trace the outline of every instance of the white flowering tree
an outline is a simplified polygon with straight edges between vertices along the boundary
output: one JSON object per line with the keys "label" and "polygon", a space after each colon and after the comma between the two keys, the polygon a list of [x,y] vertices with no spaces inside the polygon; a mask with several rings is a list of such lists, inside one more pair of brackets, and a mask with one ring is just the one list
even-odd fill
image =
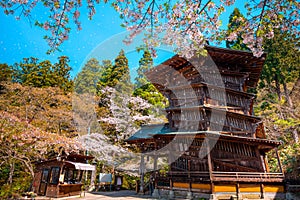
{"label": "white flowering tree", "polygon": [[87,151],[89,152],[98,160],[106,161],[107,164],[112,164],[114,165],[120,163],[130,156],[131,154],[128,150],[120,146],[114,144],[110,142],[110,140],[108,137],[101,133],[92,133],[88,135],[88,134],[80,136],[78,140]]}
{"label": "white flowering tree", "polygon": [[91,121],[95,121],[95,105],[86,99],[87,95],[82,95],[78,100],[77,96],[73,99],[73,103],[75,103],[74,110],[75,121],[76,121],[83,134],[78,137],[78,141],[86,151],[90,153],[98,160],[105,161],[106,164],[125,170],[131,170],[126,165],[120,166],[125,163],[131,163],[131,166],[137,167],[139,162],[139,156],[132,152],[132,151],[121,145],[123,141],[139,129],[140,125],[151,122],[156,119],[153,115],[149,115],[144,111],[151,107],[151,104],[139,97],[135,97],[131,96],[125,92],[120,92],[116,89],[111,87],[106,87],[101,90],[101,104],[105,105],[109,111],[108,115],[103,114],[98,120],[100,122],[104,122],[103,126],[111,126],[114,130],[110,129],[110,134],[105,135],[104,131],[92,128],[90,133],[84,132]]}
{"label": "white flowering tree", "polygon": [[99,120],[114,126],[117,134],[115,139],[116,141],[123,140],[127,138],[139,129],[139,125],[144,124],[151,121],[154,117],[149,115],[145,115],[143,111],[150,108],[152,106],[148,102],[143,99],[139,97],[134,97],[129,95],[125,93],[119,92],[114,88],[109,87],[105,87],[101,92],[105,98],[101,101],[106,101],[106,105],[108,106],[110,112],[110,116],[104,116]]}
{"label": "white flowering tree", "polygon": [[[162,44],[176,45],[178,52],[187,57],[191,57],[191,50],[201,50],[208,41],[214,42],[227,37],[230,40],[234,40],[238,34],[242,36],[244,44],[253,51],[254,55],[259,56],[262,54],[262,41],[264,37],[272,38],[274,29],[279,28],[285,31],[289,30],[292,34],[299,35],[299,15],[300,5],[299,1],[283,0],[247,0],[245,6],[248,11],[246,20],[241,23],[242,28],[233,32],[228,36],[221,28],[221,21],[220,16],[225,12],[227,7],[234,4],[235,0],[195,0],[190,1],[182,0],[173,1],[165,0],[141,0],[137,1],[125,0],[103,0],[104,3],[110,3],[118,11],[123,22],[123,26],[131,33],[124,41],[130,43],[134,37],[144,31],[146,31],[144,43],[155,53],[154,48]],[[50,0],[8,0],[4,1],[0,1],[0,6],[7,15],[11,14],[16,16],[18,19],[23,16],[28,17],[33,9],[39,4],[48,9],[50,14],[48,19],[35,24],[50,32],[45,38],[52,50],[55,50],[67,39],[70,32],[70,22],[73,20],[79,31],[81,28],[79,17],[82,9],[87,6],[90,20],[96,12],[96,4],[100,4],[101,0]]]}

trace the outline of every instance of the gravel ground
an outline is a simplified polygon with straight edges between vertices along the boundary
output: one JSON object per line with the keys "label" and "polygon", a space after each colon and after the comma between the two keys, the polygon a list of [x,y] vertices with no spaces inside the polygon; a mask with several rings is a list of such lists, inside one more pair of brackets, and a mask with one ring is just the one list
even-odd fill
{"label": "gravel ground", "polygon": [[148,199],[152,199],[151,196],[147,195],[140,195],[135,193],[137,192],[133,191],[124,190],[120,191],[106,192],[86,193],[82,193],[81,197],[79,196],[68,197],[60,198],[56,198],[56,200],[99,200],[137,200]]}

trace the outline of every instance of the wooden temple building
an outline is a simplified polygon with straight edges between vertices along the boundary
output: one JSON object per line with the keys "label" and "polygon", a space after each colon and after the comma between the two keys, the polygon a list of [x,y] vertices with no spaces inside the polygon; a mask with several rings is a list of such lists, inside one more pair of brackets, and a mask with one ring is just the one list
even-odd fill
{"label": "wooden temple building", "polygon": [[[253,116],[253,103],[255,96],[247,92],[257,85],[266,55],[259,58],[255,57],[249,52],[206,46],[208,55],[194,58],[188,60],[176,55],[147,72],[146,76],[154,85],[169,101],[169,105],[165,110],[167,114],[168,123],[161,125],[154,125],[144,126],[126,141],[131,144],[137,145],[142,155],[140,166],[144,167],[145,158],[150,157],[154,159],[153,165],[155,186],[154,195],[167,191],[170,199],[176,198],[176,192],[185,192],[186,198],[202,197],[209,199],[245,199],[284,198],[284,179],[278,154],[277,149],[281,142],[267,139],[261,118]],[[270,151],[275,151],[278,163],[278,173],[270,172],[266,155]],[[168,173],[160,174],[157,165],[157,159],[163,157],[168,160]]]}
{"label": "wooden temple building", "polygon": [[95,172],[95,166],[93,165],[87,164],[87,161],[95,158],[91,156],[87,156],[76,154],[69,154],[71,155],[59,157],[41,162],[35,164],[36,168],[35,169],[34,177],[32,187],[33,185],[33,192],[40,196],[53,197],[55,198],[72,196],[76,195],[80,195],[83,190],[85,176],[83,176],[85,171],[90,171]]}

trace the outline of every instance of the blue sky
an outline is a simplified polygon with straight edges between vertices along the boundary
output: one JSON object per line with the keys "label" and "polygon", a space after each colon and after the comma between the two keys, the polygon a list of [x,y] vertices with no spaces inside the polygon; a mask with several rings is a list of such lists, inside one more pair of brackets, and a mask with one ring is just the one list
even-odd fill
{"label": "blue sky", "polygon": [[[96,14],[91,21],[88,19],[86,11],[81,13],[80,20],[82,24],[82,30],[77,32],[75,25],[71,25],[72,30],[68,40],[59,48],[63,51],[48,55],[45,53],[49,48],[43,37],[46,33],[44,30],[31,24],[26,18],[21,18],[20,20],[16,20],[14,16],[6,16],[1,8],[0,17],[0,21],[2,29],[0,36],[0,63],[13,64],[22,60],[22,58],[29,57],[35,57],[41,60],[49,60],[53,63],[56,62],[58,57],[64,55],[68,56],[70,59],[70,64],[72,67],[72,76],[74,77],[80,70],[88,58],[98,56],[97,58],[100,62],[103,59],[113,59],[121,49],[125,49],[126,54],[129,60],[129,65],[134,76],[135,69],[138,67],[138,59],[142,56],[134,51],[134,46],[128,47],[121,42],[125,29],[120,26],[121,21],[117,12],[108,4],[102,4],[96,6]],[[34,24],[34,20],[44,20],[49,14],[42,8],[33,10],[32,15],[32,24]],[[158,64],[163,61],[172,56],[172,52],[165,50],[158,50],[158,56],[155,60],[155,64]],[[227,12],[222,16],[223,25],[227,26],[229,16],[232,12],[234,7],[242,8],[244,4],[240,2],[229,8],[227,8]]]}

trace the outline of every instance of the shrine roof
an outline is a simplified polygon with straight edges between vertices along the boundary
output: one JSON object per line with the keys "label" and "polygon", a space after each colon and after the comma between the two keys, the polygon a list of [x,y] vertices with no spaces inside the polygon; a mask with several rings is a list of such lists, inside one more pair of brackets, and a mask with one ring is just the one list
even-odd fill
{"label": "shrine roof", "polygon": [[92,156],[83,155],[79,154],[72,153],[68,155],[58,156],[45,160],[40,160],[42,161],[35,162],[35,164],[38,164],[50,162],[61,162],[62,160],[69,161],[85,163],[89,160],[91,160],[95,158]]}

